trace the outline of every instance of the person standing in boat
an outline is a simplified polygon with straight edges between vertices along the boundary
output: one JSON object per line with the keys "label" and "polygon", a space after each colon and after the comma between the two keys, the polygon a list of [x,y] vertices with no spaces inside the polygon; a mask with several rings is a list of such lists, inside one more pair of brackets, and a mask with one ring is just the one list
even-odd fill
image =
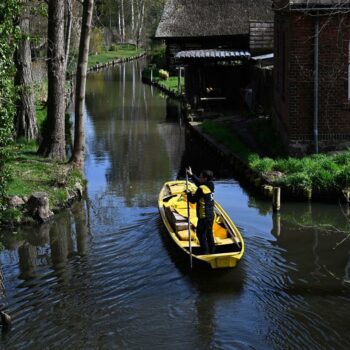
{"label": "person standing in boat", "polygon": [[203,170],[200,174],[199,178],[193,174],[190,167],[185,170],[197,187],[196,193],[192,194],[189,190],[187,193],[188,200],[192,203],[196,203],[196,212],[198,219],[196,232],[203,254],[215,254],[215,244],[213,234],[214,208],[214,193],[213,172],[209,170]]}

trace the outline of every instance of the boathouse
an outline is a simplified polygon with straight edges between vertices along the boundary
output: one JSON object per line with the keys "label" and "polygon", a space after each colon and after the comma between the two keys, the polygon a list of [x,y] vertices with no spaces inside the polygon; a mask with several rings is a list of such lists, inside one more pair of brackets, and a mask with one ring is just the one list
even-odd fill
{"label": "boathouse", "polygon": [[233,102],[238,102],[241,89],[245,89],[250,83],[248,61],[252,55],[260,55],[273,52],[273,14],[270,0],[167,0],[164,9],[162,17],[156,32],[156,38],[164,40],[166,44],[166,56],[169,69],[174,73],[176,66],[185,67],[185,74],[186,94],[190,103],[195,106],[203,105],[207,106],[210,101],[216,101],[221,104],[226,101]]}
{"label": "boathouse", "polygon": [[292,154],[342,149],[350,145],[350,0],[274,0],[275,23],[274,28],[275,51],[274,60],[274,113],[278,128],[287,147]]}

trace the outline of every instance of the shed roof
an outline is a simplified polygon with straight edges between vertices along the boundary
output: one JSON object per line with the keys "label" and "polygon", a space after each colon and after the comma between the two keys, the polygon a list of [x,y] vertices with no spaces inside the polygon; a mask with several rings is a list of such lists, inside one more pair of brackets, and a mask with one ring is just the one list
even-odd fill
{"label": "shed roof", "polygon": [[272,8],[272,0],[167,0],[164,9],[162,17],[156,32],[156,37],[161,38],[196,37],[249,34],[249,20],[269,21],[273,19]]}
{"label": "shed roof", "polygon": [[179,59],[214,59],[218,60],[237,59],[248,58],[251,56],[249,52],[245,51],[225,50],[207,49],[209,50],[195,50],[181,51],[176,54],[175,57]]}

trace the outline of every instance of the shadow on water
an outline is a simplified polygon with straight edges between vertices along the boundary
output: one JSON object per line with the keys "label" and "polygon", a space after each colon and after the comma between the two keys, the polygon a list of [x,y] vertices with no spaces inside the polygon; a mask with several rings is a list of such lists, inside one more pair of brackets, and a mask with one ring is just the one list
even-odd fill
{"label": "shadow on water", "polygon": [[[18,277],[24,281],[30,282],[40,276],[39,269],[45,266],[52,268],[58,276],[65,273],[69,260],[75,257],[83,257],[87,249],[88,236],[86,201],[81,201],[74,204],[71,209],[63,212],[58,215],[51,222],[35,226],[26,226],[19,228],[16,235],[9,233],[3,236],[3,242],[7,251],[18,251],[18,260],[20,272]],[[21,285],[27,287],[27,283]]]}
{"label": "shadow on water", "polygon": [[167,231],[160,217],[157,223],[164,247],[175,266],[196,290],[201,293],[214,293],[233,296],[242,292],[244,284],[244,268],[242,265],[238,265],[236,269],[211,269],[210,267],[200,266],[194,266],[191,270],[189,256],[188,256],[180,250],[172,240]]}

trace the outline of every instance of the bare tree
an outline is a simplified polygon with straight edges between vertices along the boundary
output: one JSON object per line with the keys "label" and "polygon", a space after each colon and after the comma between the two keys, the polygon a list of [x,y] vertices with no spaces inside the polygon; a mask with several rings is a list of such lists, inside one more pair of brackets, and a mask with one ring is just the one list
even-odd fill
{"label": "bare tree", "polygon": [[56,158],[64,161],[66,155],[65,148],[65,75],[66,71],[65,54],[64,25],[65,1],[49,0],[48,3],[48,97],[47,120],[47,125],[38,152],[42,156],[50,158]]}
{"label": "bare tree", "polygon": [[85,137],[83,117],[83,113],[85,97],[86,82],[90,37],[92,19],[94,0],[84,0],[83,5],[83,11],[81,33],[79,49],[78,65],[77,69],[76,80],[75,112],[75,124],[74,143],[73,152],[71,160],[82,172],[83,168],[84,160]]}
{"label": "bare tree", "polygon": [[67,11],[66,18],[65,38],[65,57],[66,67],[68,64],[70,49],[70,45],[72,29],[73,6],[72,1],[72,0],[66,0],[66,13]]}
{"label": "bare tree", "polygon": [[121,41],[124,42],[125,42],[125,17],[124,4],[124,0],[120,0],[120,9],[121,27]]}
{"label": "bare tree", "polygon": [[22,13],[19,19],[19,26],[21,30],[22,37],[15,55],[15,61],[17,70],[15,80],[16,84],[19,88],[19,98],[17,103],[17,107],[15,121],[15,125],[16,137],[19,138],[23,137],[28,140],[33,140],[37,138],[38,134],[38,129],[37,125],[33,93],[33,87],[32,72],[30,43],[29,34],[30,24],[29,15],[30,9],[27,0],[23,0]]}

